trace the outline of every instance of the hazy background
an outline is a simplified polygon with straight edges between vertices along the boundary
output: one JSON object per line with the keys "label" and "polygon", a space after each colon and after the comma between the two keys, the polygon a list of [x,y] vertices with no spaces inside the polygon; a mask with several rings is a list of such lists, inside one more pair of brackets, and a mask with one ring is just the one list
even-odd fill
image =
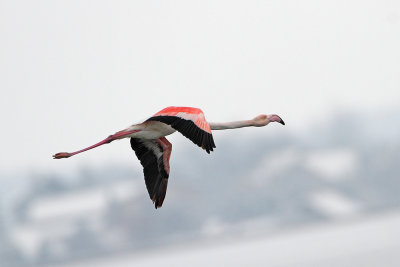
{"label": "hazy background", "polygon": [[[400,2],[394,0],[334,1],[15,1],[0,0],[0,118],[2,123],[0,145],[0,266],[65,265],[92,266],[154,266],[162,263],[168,266],[220,265],[285,266],[347,266],[398,266],[400,207],[400,185],[398,163],[400,156]],[[50,155],[62,151],[73,151],[92,144],[129,125],[143,120],[165,107],[170,105],[201,107],[209,121],[224,121],[251,118],[261,113],[277,113],[286,121],[286,127],[277,124],[262,128],[214,132],[217,149],[208,155],[177,133],[168,138],[173,144],[169,187],[164,206],[156,211],[146,193],[141,167],[126,139],[67,160],[53,160]]]}

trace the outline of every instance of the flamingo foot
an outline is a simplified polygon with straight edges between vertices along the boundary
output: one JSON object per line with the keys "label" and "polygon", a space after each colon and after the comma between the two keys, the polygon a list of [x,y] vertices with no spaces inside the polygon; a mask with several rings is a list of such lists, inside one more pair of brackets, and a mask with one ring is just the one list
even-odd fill
{"label": "flamingo foot", "polygon": [[54,155],[53,154],[53,159],[70,158],[68,157],[72,156],[70,153],[66,152],[62,152],[58,153]]}

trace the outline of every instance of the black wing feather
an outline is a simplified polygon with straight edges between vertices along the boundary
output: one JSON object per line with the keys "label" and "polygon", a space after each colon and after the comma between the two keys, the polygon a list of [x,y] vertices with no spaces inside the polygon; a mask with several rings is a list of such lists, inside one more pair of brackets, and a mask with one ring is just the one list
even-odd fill
{"label": "black wing feather", "polygon": [[145,179],[145,183],[150,197],[154,203],[156,208],[161,207],[165,198],[168,182],[169,173],[165,169],[163,161],[163,155],[164,151],[160,144],[158,144],[156,140],[147,140],[135,138],[130,139],[131,146],[140,162],[143,167],[143,171]]}

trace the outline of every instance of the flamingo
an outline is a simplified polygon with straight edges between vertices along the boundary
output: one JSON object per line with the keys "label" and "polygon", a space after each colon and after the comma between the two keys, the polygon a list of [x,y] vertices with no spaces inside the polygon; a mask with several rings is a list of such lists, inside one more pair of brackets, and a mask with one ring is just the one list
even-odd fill
{"label": "flamingo", "polygon": [[208,153],[216,148],[213,138],[211,130],[217,130],[232,129],[246,127],[260,127],[268,125],[271,122],[277,122],[285,125],[284,121],[276,114],[266,115],[260,115],[250,120],[237,121],[220,123],[207,122],[201,109],[190,107],[168,107],[154,114],[154,115],[142,123],[132,125],[127,128],[109,136],[100,142],[88,147],[72,153],[62,152],[53,155],[54,159],[68,158],[72,156],[119,139],[130,138],[130,144],[140,162],[143,167],[145,182],[149,195],[154,204],[156,209],[161,207],[165,198],[170,170],[169,161],[172,149],[172,144],[164,137],[177,131],[189,139]]}

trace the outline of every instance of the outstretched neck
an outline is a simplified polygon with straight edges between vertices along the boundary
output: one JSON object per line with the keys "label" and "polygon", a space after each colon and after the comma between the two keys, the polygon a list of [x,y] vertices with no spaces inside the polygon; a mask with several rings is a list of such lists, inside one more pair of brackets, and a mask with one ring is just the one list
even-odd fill
{"label": "outstretched neck", "polygon": [[211,130],[216,130],[233,129],[246,127],[255,126],[253,120],[245,120],[241,121],[223,122],[215,123],[217,122],[209,122],[209,123]]}
{"label": "outstretched neck", "polygon": [[278,122],[284,125],[285,124],[281,118],[277,115],[273,114],[269,115],[261,114],[251,120],[234,121],[230,122],[220,123],[215,123],[211,122],[209,123],[211,130],[217,130],[232,129],[255,126],[256,127],[260,127],[268,125],[271,122]]}

